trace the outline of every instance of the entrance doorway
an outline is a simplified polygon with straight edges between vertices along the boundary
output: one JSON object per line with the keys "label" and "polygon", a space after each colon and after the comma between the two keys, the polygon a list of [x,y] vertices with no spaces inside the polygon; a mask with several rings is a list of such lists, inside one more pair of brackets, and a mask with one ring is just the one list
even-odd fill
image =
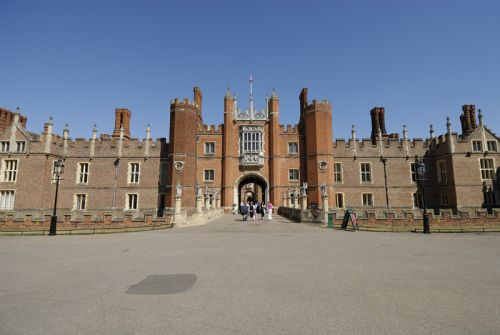
{"label": "entrance doorway", "polygon": [[236,186],[237,190],[237,194],[234,194],[237,196],[236,203],[239,204],[242,202],[252,201],[257,202],[266,202],[269,198],[268,182],[260,175],[249,174],[242,177]]}

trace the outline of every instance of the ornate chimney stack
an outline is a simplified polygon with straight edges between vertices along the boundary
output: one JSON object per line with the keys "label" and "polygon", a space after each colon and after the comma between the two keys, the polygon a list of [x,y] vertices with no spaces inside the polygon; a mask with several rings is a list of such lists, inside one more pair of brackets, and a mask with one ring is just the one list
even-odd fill
{"label": "ornate chimney stack", "polygon": [[387,135],[387,133],[385,125],[385,111],[384,107],[375,107],[370,111],[372,126],[372,131],[371,136],[373,144],[374,143],[376,143],[378,137],[380,132],[383,135]]}
{"label": "ornate chimney stack", "polygon": [[119,108],[115,109],[115,125],[114,130],[112,136],[113,138],[118,139],[120,138],[120,129],[123,128],[124,134],[124,138],[128,140],[130,139],[130,125],[131,113],[128,109],[124,108]]}
{"label": "ornate chimney stack", "polygon": [[460,117],[461,124],[462,128],[462,135],[467,136],[474,131],[477,127],[475,105],[463,105],[462,108],[463,113]]}
{"label": "ornate chimney stack", "polygon": [[308,90],[307,88],[303,88],[299,96],[300,104],[300,111],[301,115],[303,114],[307,106],[308,102]]}
{"label": "ornate chimney stack", "polygon": [[202,111],[202,93],[200,88],[199,87],[195,87],[193,88],[194,92],[194,102],[198,105],[199,109],[199,112],[201,115]]}

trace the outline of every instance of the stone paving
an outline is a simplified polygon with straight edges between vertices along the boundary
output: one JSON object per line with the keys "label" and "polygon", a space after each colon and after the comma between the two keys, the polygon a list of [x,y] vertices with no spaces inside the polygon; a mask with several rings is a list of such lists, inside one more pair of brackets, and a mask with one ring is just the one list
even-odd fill
{"label": "stone paving", "polygon": [[354,232],[334,231],[290,222],[278,217],[274,220],[242,222],[238,216],[227,215],[207,225],[137,233],[77,236],[0,236],[0,334],[500,334],[500,234],[433,234]]}

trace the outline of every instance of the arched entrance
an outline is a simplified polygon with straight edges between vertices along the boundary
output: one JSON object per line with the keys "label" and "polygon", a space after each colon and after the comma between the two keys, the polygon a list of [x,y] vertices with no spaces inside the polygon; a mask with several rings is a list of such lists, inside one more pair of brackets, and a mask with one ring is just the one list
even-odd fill
{"label": "arched entrance", "polygon": [[246,201],[250,200],[262,202],[262,201],[267,202],[269,198],[269,189],[267,180],[262,176],[255,174],[247,174],[240,177],[235,183],[235,203],[239,204],[243,201]]}

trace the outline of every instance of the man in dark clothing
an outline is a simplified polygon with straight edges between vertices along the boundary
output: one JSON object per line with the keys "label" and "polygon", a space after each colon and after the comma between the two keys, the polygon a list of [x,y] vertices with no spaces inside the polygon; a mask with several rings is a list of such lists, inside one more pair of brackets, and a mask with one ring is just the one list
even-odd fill
{"label": "man in dark clothing", "polygon": [[241,214],[244,221],[247,220],[248,214],[248,206],[243,202],[240,206],[240,214]]}

